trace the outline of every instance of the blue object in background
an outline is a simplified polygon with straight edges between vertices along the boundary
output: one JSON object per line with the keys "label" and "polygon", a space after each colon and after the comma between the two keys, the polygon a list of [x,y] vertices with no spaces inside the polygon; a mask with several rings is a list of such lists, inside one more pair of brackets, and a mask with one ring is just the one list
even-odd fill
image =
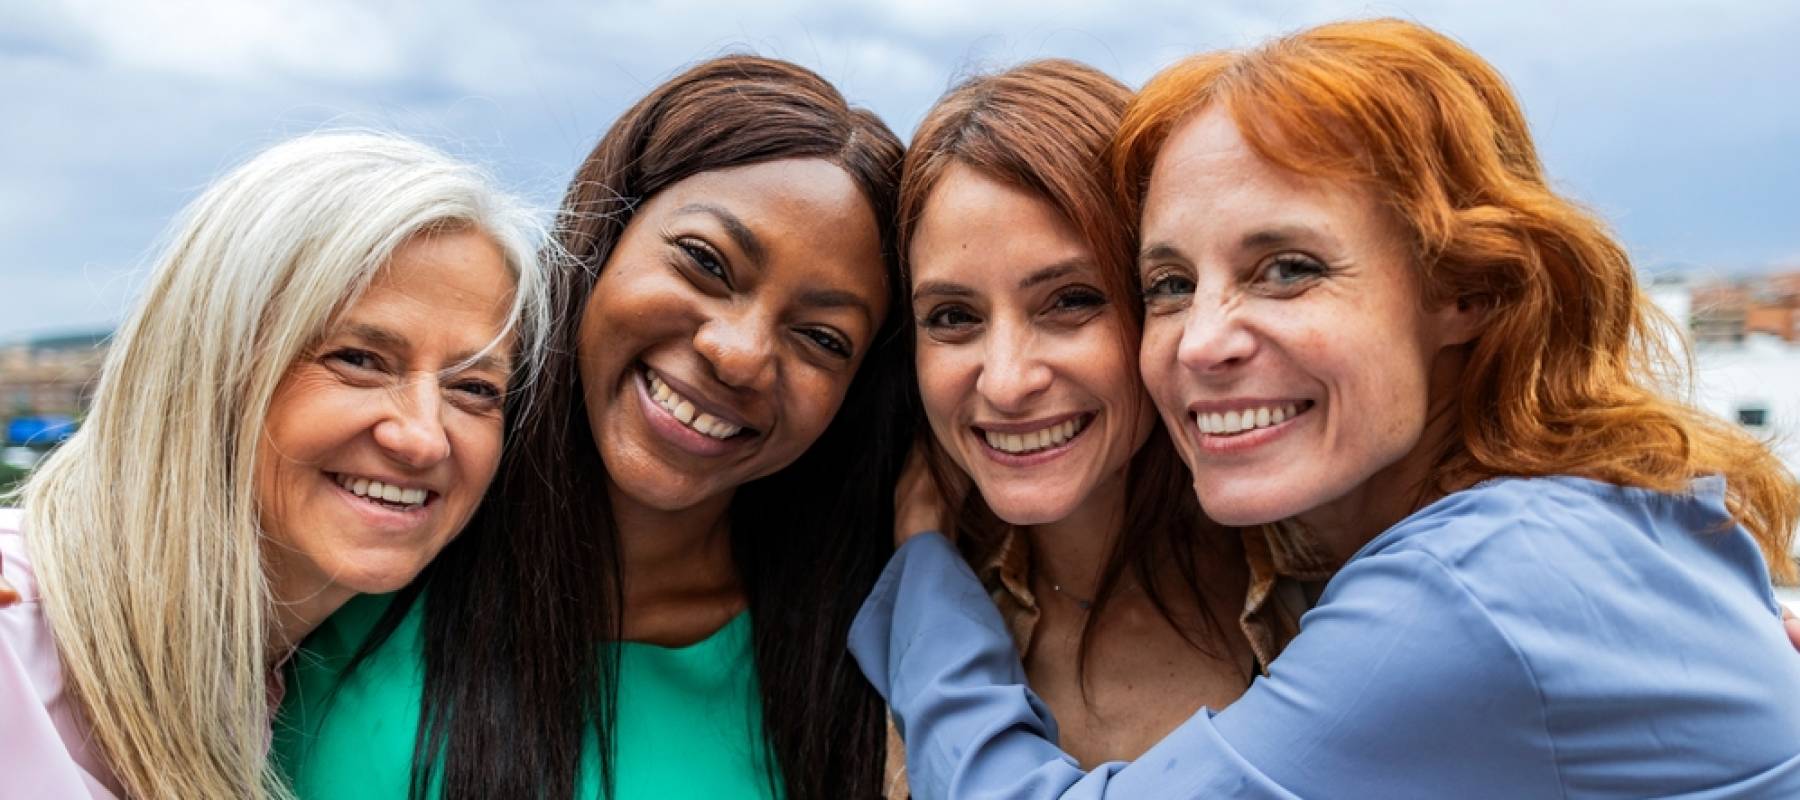
{"label": "blue object in background", "polygon": [[21,417],[13,419],[7,424],[6,443],[13,446],[25,446],[48,447],[63,442],[71,436],[77,427],[73,418],[62,416],[41,416],[39,417]]}

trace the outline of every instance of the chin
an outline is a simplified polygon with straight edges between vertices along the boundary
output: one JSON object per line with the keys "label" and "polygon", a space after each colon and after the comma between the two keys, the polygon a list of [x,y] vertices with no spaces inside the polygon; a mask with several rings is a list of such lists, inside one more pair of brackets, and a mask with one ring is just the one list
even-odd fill
{"label": "chin", "polygon": [[1226,526],[1243,527],[1264,524],[1289,518],[1307,511],[1310,507],[1292,498],[1283,497],[1278,488],[1272,487],[1238,486],[1220,487],[1195,482],[1195,492],[1204,513],[1209,519]]}
{"label": "chin", "polygon": [[340,587],[361,594],[385,594],[400,590],[410,583],[429,564],[429,559],[420,560],[411,558],[396,559],[383,557],[379,554],[369,554],[354,562],[344,565],[337,571],[334,583]]}
{"label": "chin", "polygon": [[1036,493],[1029,491],[993,493],[982,492],[983,499],[996,517],[1011,525],[1020,526],[1041,525],[1060,521],[1071,515],[1078,504],[1079,498],[1069,499],[1058,497],[1047,497],[1048,493]]}
{"label": "chin", "polygon": [[648,508],[664,512],[677,512],[696,506],[715,494],[711,487],[693,483],[664,471],[660,476],[622,475],[614,473],[610,476],[620,494],[636,503]]}

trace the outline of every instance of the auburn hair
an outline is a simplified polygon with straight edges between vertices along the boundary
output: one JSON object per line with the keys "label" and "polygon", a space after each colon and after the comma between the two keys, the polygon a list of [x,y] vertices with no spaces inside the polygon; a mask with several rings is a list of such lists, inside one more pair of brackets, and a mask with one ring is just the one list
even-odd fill
{"label": "auburn hair", "polygon": [[[1089,66],[1069,60],[1051,59],[1028,62],[1004,71],[972,77],[951,88],[926,114],[910,143],[900,176],[898,240],[903,281],[911,283],[910,242],[934,191],[954,164],[1034,195],[1054,208],[1086,245],[1109,304],[1121,323],[1120,349],[1124,362],[1135,367],[1144,314],[1135,280],[1135,217],[1122,212],[1114,200],[1105,166],[1107,148],[1132,94],[1124,84]],[[1194,535],[1206,522],[1200,513],[1187,472],[1158,420],[1146,441],[1127,465],[1125,524],[1105,565],[1080,644],[1082,675],[1094,622],[1128,570],[1171,624],[1178,618],[1170,609],[1200,607],[1200,631],[1174,626],[1201,650],[1222,639],[1222,627],[1204,601],[1197,548],[1232,547],[1236,537]],[[928,465],[951,514],[950,524],[965,558],[979,567],[995,554],[1012,528],[994,514],[923,423],[915,427]],[[1169,587],[1162,566],[1175,563],[1182,581]],[[908,317],[914,317],[909,289],[904,294]],[[1187,595],[1171,605],[1171,589]]]}
{"label": "auburn hair", "polygon": [[1177,125],[1205,107],[1225,109],[1252,150],[1273,164],[1305,175],[1357,183],[1384,200],[1409,234],[1426,304],[1474,303],[1488,311],[1483,331],[1471,345],[1454,410],[1458,432],[1438,456],[1436,476],[1445,491],[1491,476],[1566,474],[1665,492],[1681,492],[1699,475],[1723,475],[1730,512],[1760,543],[1775,579],[1791,583],[1797,571],[1789,550],[1800,509],[1800,484],[1771,452],[1746,432],[1679,399],[1683,376],[1670,368],[1686,355],[1664,332],[1670,322],[1643,294],[1627,254],[1597,217],[1550,188],[1521,110],[1503,78],[1490,64],[1452,39],[1412,22],[1379,19],[1322,25],[1249,50],[1210,53],[1187,58],[1152,78],[1129,107],[1113,146],[1114,189],[1122,206],[1136,213],[1157,152]]}

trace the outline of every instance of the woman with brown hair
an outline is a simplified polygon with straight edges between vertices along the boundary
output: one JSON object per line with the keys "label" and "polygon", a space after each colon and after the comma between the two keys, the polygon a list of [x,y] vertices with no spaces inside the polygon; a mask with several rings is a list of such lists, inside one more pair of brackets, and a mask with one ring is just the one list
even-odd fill
{"label": "woman with brown hair", "polygon": [[1139,272],[1147,313],[1139,367],[1209,517],[1234,526],[1286,521],[1309,528],[1342,565],[1282,657],[1228,710],[1198,714],[1137,760],[1085,772],[1055,746],[1055,725],[1029,691],[1003,625],[942,536],[915,536],[897,554],[857,621],[851,645],[908,736],[910,777],[920,797],[1787,797],[1800,795],[1800,666],[1783,634],[1769,579],[1794,579],[1789,547],[1800,510],[1794,477],[1749,436],[1660,393],[1653,316],[1622,250],[1593,218],[1550,189],[1517,104],[1490,65],[1447,38],[1409,22],[1373,21],[1320,26],[1247,52],[1198,55],[1158,75],[1127,111],[1115,152],[1123,201],[1142,212]]}
{"label": "woman with brown hair", "polygon": [[823,79],[795,65],[751,56],[708,60],[652,90],[607,131],[570,185],[556,242],[571,256],[552,272],[553,342],[529,415],[514,423],[492,494],[465,534],[406,591],[349,607],[312,638],[296,667],[276,754],[302,797],[779,797],[820,800],[878,795],[883,754],[883,706],[843,651],[854,597],[867,590],[891,548],[890,490],[904,452],[906,380],[891,233],[902,145],[871,113],[853,108]]}
{"label": "woman with brown hair", "polygon": [[[910,145],[901,180],[899,238],[915,330],[915,362],[928,434],[922,442],[936,488],[953,511],[946,525],[1005,618],[1032,687],[1060,721],[1062,747],[1086,765],[1136,756],[1200,708],[1230,704],[1293,632],[1305,603],[1303,577],[1324,574],[1323,554],[1291,530],[1265,526],[1236,539],[1202,519],[1170,440],[1158,424],[1135,366],[1144,308],[1135,296],[1130,223],[1113,201],[1100,164],[1132,93],[1121,83],[1080,63],[1048,59],[968,79],[943,96],[924,117]],[[1247,573],[1260,587],[1246,602]]]}

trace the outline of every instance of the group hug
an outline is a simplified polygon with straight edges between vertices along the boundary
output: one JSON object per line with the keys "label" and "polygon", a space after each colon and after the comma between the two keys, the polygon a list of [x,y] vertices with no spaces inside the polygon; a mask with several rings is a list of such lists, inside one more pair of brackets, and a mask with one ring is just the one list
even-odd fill
{"label": "group hug", "polygon": [[1771,584],[1794,582],[1800,484],[1761,441],[1688,402],[1681,347],[1602,220],[1556,191],[1505,79],[1459,42],[1409,21],[1325,24],[1239,51],[1197,53],[1136,90],[1082,63],[1047,59],[965,79],[928,110],[909,144],[808,69],[775,59],[733,55],[701,62],[649,91],[601,135],[552,215],[535,212],[477,168],[390,133],[320,132],[275,145],[228,173],[187,206],[108,353],[85,421],[0,510],[0,798],[1046,799],[1051,798],[1800,798],[1800,622],[1786,621]]}

